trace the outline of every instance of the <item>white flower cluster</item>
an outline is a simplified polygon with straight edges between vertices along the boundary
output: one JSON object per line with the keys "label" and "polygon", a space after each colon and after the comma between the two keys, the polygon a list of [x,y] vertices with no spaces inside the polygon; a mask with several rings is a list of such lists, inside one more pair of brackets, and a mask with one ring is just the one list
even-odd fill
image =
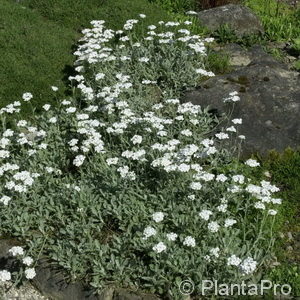
{"label": "white flower cluster", "polygon": [[243,275],[247,275],[251,274],[256,270],[257,266],[257,261],[256,261],[251,257],[247,257],[247,258],[243,260],[236,256],[237,255],[231,255],[227,260],[227,265],[230,266],[234,266],[239,267],[239,269]]}
{"label": "white flower cluster", "polygon": [[12,280],[11,279],[11,273],[9,271],[5,270],[1,270],[0,273],[0,282],[4,282]]}
{"label": "white flower cluster", "polygon": [[238,96],[238,92],[236,91],[229,93],[229,97],[226,98],[222,101],[227,102],[236,102],[240,101],[240,97]]}
{"label": "white flower cluster", "polygon": [[[30,256],[25,256],[24,258],[24,250],[22,247],[18,246],[14,246],[8,250],[8,252],[11,256],[20,258],[23,264],[27,266],[28,267],[32,265],[34,261]],[[12,277],[12,275],[9,271],[5,270],[1,270],[0,273],[0,282],[3,282],[10,281]],[[35,269],[33,268],[25,268],[24,274],[25,274],[26,279],[33,279],[36,275]]]}

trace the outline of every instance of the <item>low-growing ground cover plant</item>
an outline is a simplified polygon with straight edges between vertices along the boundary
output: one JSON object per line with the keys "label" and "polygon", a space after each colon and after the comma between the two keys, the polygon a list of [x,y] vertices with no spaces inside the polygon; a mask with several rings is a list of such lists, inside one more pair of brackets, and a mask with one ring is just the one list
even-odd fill
{"label": "low-growing ground cover plant", "polygon": [[[205,108],[188,103],[180,103],[179,98],[185,90],[195,87],[199,81],[215,75],[207,68],[207,45],[213,40],[190,33],[191,21],[177,22],[163,22],[148,26],[142,38],[135,35],[135,25],[144,22],[146,15],[140,14],[138,19],[129,19],[121,30],[106,29],[103,21],[91,21],[92,28],[83,30],[84,35],[75,54],[77,75],[69,77],[74,95],[59,101],[53,108],[49,103],[43,106],[44,113],[34,116],[34,123],[18,117],[21,103],[17,101],[0,110],[2,125],[0,144],[1,167],[0,234],[17,238],[21,245],[10,249],[10,254],[19,258],[27,268],[15,273],[8,270],[0,270],[0,280],[4,282],[24,276],[29,279],[35,276],[35,264],[43,255],[66,271],[72,281],[82,280],[99,291],[108,286],[120,286],[152,292],[177,299],[182,298],[178,285],[183,279],[192,279],[196,286],[195,294],[199,293],[201,280],[214,279],[225,283],[246,281],[257,282],[259,274],[270,257],[274,240],[272,227],[275,221],[276,210],[281,201],[275,194],[280,190],[265,177],[255,179],[250,175],[259,164],[254,158],[244,162],[242,170],[230,151],[240,148],[244,137],[237,131],[243,119],[216,120]],[[236,91],[232,91],[224,101],[233,106],[240,99]],[[34,96],[29,91],[23,94],[22,101],[29,106]],[[6,118],[13,113],[16,122],[11,128],[7,127]],[[224,129],[215,131],[221,120]],[[58,88],[52,86],[53,94]]]}

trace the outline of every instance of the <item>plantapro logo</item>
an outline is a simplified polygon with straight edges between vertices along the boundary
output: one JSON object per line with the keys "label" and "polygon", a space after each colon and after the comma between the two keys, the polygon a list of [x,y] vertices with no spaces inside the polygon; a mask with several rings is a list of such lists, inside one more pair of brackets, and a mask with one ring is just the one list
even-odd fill
{"label": "plantapro logo", "polygon": [[[263,280],[256,284],[250,284],[243,281],[240,283],[220,283],[216,280],[202,280],[200,287],[200,295],[203,296],[215,295],[216,296],[261,296],[266,295],[283,296],[287,296],[291,295],[292,289],[289,284],[285,284],[281,285],[279,284],[275,284],[269,280]],[[195,286],[193,281],[189,280],[183,280],[179,286],[180,292],[184,295],[189,295],[195,292]]]}

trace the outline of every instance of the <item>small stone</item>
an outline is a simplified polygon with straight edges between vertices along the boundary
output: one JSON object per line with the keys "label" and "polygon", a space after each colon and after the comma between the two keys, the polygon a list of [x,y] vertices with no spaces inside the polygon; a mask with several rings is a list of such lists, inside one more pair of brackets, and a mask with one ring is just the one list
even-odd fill
{"label": "small stone", "polygon": [[288,238],[290,241],[294,240],[293,236],[291,232],[288,232],[287,234]]}

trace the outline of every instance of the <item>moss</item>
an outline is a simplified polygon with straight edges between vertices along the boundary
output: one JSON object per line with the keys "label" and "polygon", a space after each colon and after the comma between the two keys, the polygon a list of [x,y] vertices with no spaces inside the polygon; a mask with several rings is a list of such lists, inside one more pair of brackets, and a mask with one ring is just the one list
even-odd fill
{"label": "moss", "polygon": [[231,77],[233,76],[228,76],[226,79],[231,82],[240,84],[241,85],[245,85],[245,86],[249,84],[249,80],[247,76],[240,76],[237,78]]}

